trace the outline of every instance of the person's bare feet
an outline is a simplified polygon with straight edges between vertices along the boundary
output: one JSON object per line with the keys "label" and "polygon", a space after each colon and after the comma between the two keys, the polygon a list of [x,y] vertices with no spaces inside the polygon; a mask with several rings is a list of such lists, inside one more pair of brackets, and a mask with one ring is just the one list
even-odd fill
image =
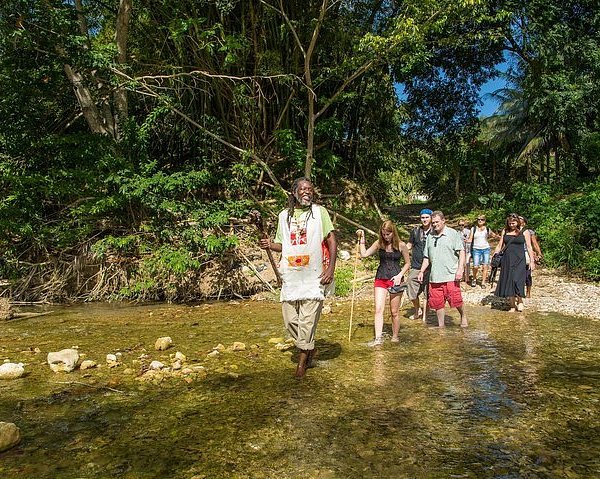
{"label": "person's bare feet", "polygon": [[422,310],[423,309],[419,308],[418,312],[411,315],[409,317],[410,320],[420,319],[422,315]]}
{"label": "person's bare feet", "polygon": [[297,378],[302,378],[306,374],[307,364],[308,354],[305,350],[301,350],[297,367],[295,374],[296,379]]}
{"label": "person's bare feet", "polygon": [[316,361],[318,357],[319,353],[318,349],[309,350],[306,363],[306,368],[314,368],[316,365]]}
{"label": "person's bare feet", "polygon": [[400,341],[398,336],[392,336],[391,341],[393,343],[398,343]]}

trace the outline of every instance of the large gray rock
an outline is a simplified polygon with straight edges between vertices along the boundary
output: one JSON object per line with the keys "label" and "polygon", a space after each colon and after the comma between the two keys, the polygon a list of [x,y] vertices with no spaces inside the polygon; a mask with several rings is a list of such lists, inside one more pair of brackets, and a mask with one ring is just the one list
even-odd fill
{"label": "large gray rock", "polygon": [[77,350],[73,349],[64,349],[57,352],[50,352],[47,357],[47,361],[51,369],[55,372],[70,372],[74,370],[76,366],[79,359],[79,354]]}
{"label": "large gray rock", "polygon": [[20,430],[17,426],[13,423],[0,422],[0,452],[5,451],[13,447],[19,443],[21,439]]}
{"label": "large gray rock", "polygon": [[23,363],[5,363],[0,366],[0,380],[7,379],[15,379],[19,378],[24,375],[24,370]]}

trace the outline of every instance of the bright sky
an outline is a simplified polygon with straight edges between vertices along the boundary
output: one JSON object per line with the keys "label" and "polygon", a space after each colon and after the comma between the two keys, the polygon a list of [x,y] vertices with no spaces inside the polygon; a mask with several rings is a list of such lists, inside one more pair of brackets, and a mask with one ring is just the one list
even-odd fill
{"label": "bright sky", "polygon": [[484,103],[480,108],[480,117],[487,117],[493,115],[498,107],[498,103],[493,99],[489,98],[489,94],[497,90],[506,86],[506,81],[502,78],[498,78],[485,83],[482,87],[480,91],[480,97]]}

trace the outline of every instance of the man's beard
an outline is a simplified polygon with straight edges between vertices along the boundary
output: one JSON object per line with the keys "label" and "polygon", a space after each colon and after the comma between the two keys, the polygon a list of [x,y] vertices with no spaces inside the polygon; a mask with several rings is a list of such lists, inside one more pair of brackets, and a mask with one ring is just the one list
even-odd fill
{"label": "man's beard", "polygon": [[300,206],[307,207],[311,205],[313,199],[312,195],[306,196],[307,197],[302,197],[298,195],[294,195],[297,202]]}

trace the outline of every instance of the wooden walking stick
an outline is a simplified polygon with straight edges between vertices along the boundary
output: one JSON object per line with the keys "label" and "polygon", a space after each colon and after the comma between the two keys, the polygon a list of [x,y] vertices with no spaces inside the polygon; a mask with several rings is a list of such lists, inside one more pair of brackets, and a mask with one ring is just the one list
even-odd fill
{"label": "wooden walking stick", "polygon": [[[264,240],[270,237],[266,231],[264,223],[260,212],[256,210],[252,210],[249,215],[250,221],[255,224]],[[271,250],[267,249],[266,251],[270,262],[275,274],[277,282],[277,286],[281,288],[282,280]]]}
{"label": "wooden walking stick", "polygon": [[354,307],[356,283],[357,268],[360,252],[360,237],[357,241],[356,251],[355,254],[354,269],[352,287],[352,293],[351,308],[349,325],[348,340],[350,343],[352,332],[352,326]]}
{"label": "wooden walking stick", "polygon": [[426,318],[428,302],[428,292],[429,286],[427,283],[424,289],[424,303],[422,311],[422,322],[426,324]]}

